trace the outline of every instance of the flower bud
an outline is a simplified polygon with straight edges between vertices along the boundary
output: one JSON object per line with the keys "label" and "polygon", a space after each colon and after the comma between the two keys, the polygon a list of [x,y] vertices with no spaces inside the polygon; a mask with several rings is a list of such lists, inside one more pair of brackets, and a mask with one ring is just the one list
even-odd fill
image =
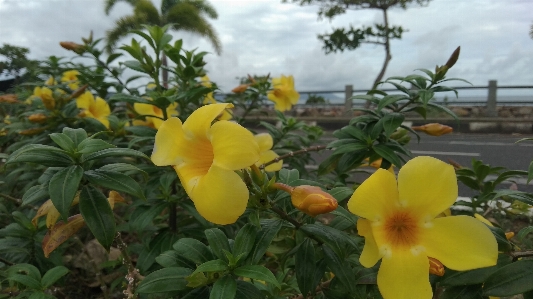
{"label": "flower bud", "polygon": [[453,132],[453,128],[448,126],[437,123],[431,123],[421,126],[413,126],[412,129],[416,131],[421,131],[429,135],[434,136],[439,136]]}
{"label": "flower bud", "polygon": [[71,42],[60,42],[61,47],[65,48],[65,49],[73,51],[78,54],[82,54],[85,50],[85,46]]}
{"label": "flower bud", "polygon": [[515,233],[513,232],[505,232],[506,239],[509,240],[514,237]]}
{"label": "flower bud", "polygon": [[17,96],[16,94],[7,94],[3,95],[0,95],[0,103],[18,103]]}
{"label": "flower bud", "polygon": [[37,113],[39,114],[33,114],[28,117],[28,120],[33,123],[42,123],[46,121],[47,117],[47,116],[42,113]]}
{"label": "flower bud", "polygon": [[53,110],[55,107],[55,100],[52,96],[44,95],[41,97],[42,101],[42,102],[46,109],[51,110]]}
{"label": "flower bud", "polygon": [[42,132],[47,128],[43,127],[41,128],[33,128],[24,130],[17,132],[21,135],[26,136],[32,136],[38,134]]}
{"label": "flower bud", "polygon": [[336,209],[338,205],[338,203],[331,194],[324,192],[320,187],[305,185],[294,187],[291,193],[291,199],[293,206],[310,216],[314,217],[320,214],[328,213]]}
{"label": "flower bud", "polygon": [[233,89],[232,88],[232,92],[237,93],[241,93],[245,92],[250,85],[251,84],[242,84],[238,86]]}
{"label": "flower bud", "polygon": [[429,273],[432,274],[439,276],[443,276],[445,272],[444,266],[443,265],[439,260],[429,257],[428,256],[429,262]]}
{"label": "flower bud", "polygon": [[73,92],[69,97],[68,100],[70,100],[74,98],[76,98],[83,94],[88,87],[88,85],[86,84],[81,87]]}

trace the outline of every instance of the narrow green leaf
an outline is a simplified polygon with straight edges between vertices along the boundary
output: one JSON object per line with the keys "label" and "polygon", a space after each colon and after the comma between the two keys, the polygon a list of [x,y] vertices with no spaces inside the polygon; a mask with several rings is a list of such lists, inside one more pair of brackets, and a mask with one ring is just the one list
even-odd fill
{"label": "narrow green leaf", "polygon": [[209,299],[231,299],[235,298],[237,287],[236,281],[232,277],[228,275],[221,278],[217,280],[214,284],[210,294]]}
{"label": "narrow green leaf", "polygon": [[355,274],[350,265],[338,256],[329,246],[324,244],[322,247],[325,257],[328,266],[335,275],[335,276],[344,286],[351,293],[355,293],[355,287],[354,280]]}
{"label": "narrow green leaf", "polygon": [[528,291],[533,290],[533,284],[531,283],[533,280],[533,260],[520,260],[503,267],[499,269],[486,279],[483,288],[483,294],[489,296],[505,297],[523,293]]}
{"label": "narrow green leaf", "polygon": [[31,145],[27,145],[19,149],[12,153],[6,161],[6,164],[13,163],[18,163],[22,162],[35,163],[40,164],[46,166],[68,166],[74,163],[74,160],[69,156],[67,152],[61,149],[51,146],[44,145],[38,144],[33,144]]}
{"label": "narrow green leaf", "polygon": [[74,143],[66,134],[60,133],[51,133],[53,134],[49,134],[50,138],[59,146],[66,151],[70,153],[73,153],[75,149],[76,148]]}
{"label": "narrow green leaf", "polygon": [[197,264],[201,264],[208,261],[213,259],[213,256],[209,248],[204,244],[198,240],[190,238],[182,238],[175,243],[174,243],[173,247],[176,252],[181,255]]}
{"label": "narrow green leaf", "polygon": [[355,247],[355,245],[349,240],[351,240],[347,234],[343,232],[325,225],[317,224],[305,224],[300,229],[309,234],[313,235],[318,239],[329,246],[338,256],[343,256],[348,246]]}
{"label": "narrow green leaf", "polygon": [[114,215],[107,199],[99,190],[91,186],[85,186],[81,191],[79,203],[79,208],[87,226],[101,245],[108,251],[114,239],[116,229]]}
{"label": "narrow green leaf", "polygon": [[41,185],[37,185],[32,187],[25,192],[22,198],[22,206],[29,205],[41,200],[48,198],[49,198],[48,189],[48,184],[43,184]]}
{"label": "narrow green leaf", "polygon": [[50,179],[48,191],[52,202],[61,215],[65,222],[68,218],[68,213],[78,189],[79,184],[83,175],[83,168],[77,165],[73,165],[58,172]]}
{"label": "narrow green leaf", "polygon": [[13,274],[8,277],[9,282],[10,281],[14,281],[20,283],[29,288],[33,290],[41,290],[42,288],[40,282],[38,281],[34,278],[27,275],[17,274]]}
{"label": "narrow green leaf", "polygon": [[69,272],[69,269],[63,266],[57,266],[47,271],[43,276],[41,280],[41,283],[44,288],[48,288],[51,286],[58,280]]}
{"label": "narrow green leaf", "polygon": [[144,69],[142,65],[139,61],[134,60],[131,60],[123,62],[123,65],[133,70],[144,73],[147,73]]}
{"label": "narrow green leaf", "polygon": [[533,178],[533,161],[532,161],[529,166],[528,169],[528,176],[527,183],[529,183]]}
{"label": "narrow green leaf", "polygon": [[274,238],[282,227],[282,220],[272,220],[262,227],[261,231],[257,235],[255,241],[255,245],[251,255],[250,254],[252,264],[256,264],[263,256],[267,250],[271,243]]}
{"label": "narrow green leaf", "polygon": [[402,124],[405,118],[403,114],[399,113],[389,113],[384,116],[380,121],[381,122],[382,122],[384,132],[385,130],[385,134],[388,138],[393,132],[395,132],[398,127]]}
{"label": "narrow green leaf", "polygon": [[106,61],[106,65],[107,63],[108,65],[112,62],[119,57],[123,55],[122,53],[114,53],[110,55],[109,56]]}
{"label": "narrow green leaf", "polygon": [[255,239],[257,234],[257,229],[252,223],[248,223],[242,227],[237,234],[233,247],[233,256],[237,257],[241,255],[241,260],[245,260],[248,255],[249,255],[253,248]]}
{"label": "narrow green leaf", "polygon": [[153,272],[148,275],[141,281],[136,290],[139,293],[158,293],[176,291],[185,290],[188,282],[184,279],[192,273],[192,270],[190,269],[179,267],[171,267],[169,268],[165,268]]}
{"label": "narrow green leaf", "polygon": [[376,144],[371,148],[379,155],[393,164],[397,167],[400,168],[402,167],[402,163],[400,159],[396,153],[386,145],[382,144]]}
{"label": "narrow green leaf", "polygon": [[228,252],[232,252],[229,245],[228,239],[224,233],[220,229],[216,228],[211,228],[213,229],[208,229],[204,232],[208,241],[210,247],[213,252],[218,258],[223,260],[227,262],[228,260],[225,254],[224,255],[224,250]]}
{"label": "narrow green leaf", "polygon": [[184,268],[194,269],[196,266],[196,264],[188,259],[180,255],[174,250],[167,250],[155,258],[155,261],[160,265],[166,268],[171,267],[186,267]]}
{"label": "narrow green leaf", "polygon": [[521,242],[522,242],[526,235],[527,235],[532,232],[533,232],[533,226],[529,226],[521,229],[517,234],[516,238]]}
{"label": "narrow green leaf", "polygon": [[296,252],[295,257],[295,270],[298,286],[305,299],[308,293],[314,291],[316,287],[314,280],[314,269],[316,268],[315,259],[315,251],[312,242],[309,238],[306,238],[299,246]]}
{"label": "narrow green leaf", "polygon": [[151,101],[141,97],[127,94],[120,93],[116,93],[110,97],[109,102],[119,101],[120,102],[126,102],[132,104],[138,103],[151,104]]}
{"label": "narrow green leaf", "polygon": [[444,289],[446,290],[442,294],[439,299],[485,299],[482,295],[481,284],[476,285],[455,286]]}
{"label": "narrow green leaf", "polygon": [[110,148],[114,148],[117,147],[113,145],[108,143],[103,140],[99,139],[89,139],[89,138],[84,140],[78,145],[77,150],[80,153],[84,154],[88,154],[102,150]]}
{"label": "narrow green leaf", "polygon": [[261,292],[260,290],[251,283],[239,280],[237,282],[237,290],[236,294],[235,299],[264,299],[266,295],[262,293]]}
{"label": "narrow green leaf", "polygon": [[330,195],[331,195],[339,202],[341,202],[349,198],[354,192],[355,191],[351,188],[345,187],[337,187],[327,191]]}
{"label": "narrow green leaf", "polygon": [[147,174],[144,170],[143,170],[131,164],[123,163],[111,163],[113,164],[108,164],[103,166],[99,168],[99,170],[104,171],[111,171],[124,173],[128,174],[129,173],[140,173],[144,175],[146,178]]}
{"label": "narrow green leaf", "polygon": [[193,273],[204,272],[219,272],[224,271],[228,269],[228,265],[227,262],[220,259],[215,259],[217,260],[212,260],[199,265]]}
{"label": "narrow green leaf", "polygon": [[281,286],[275,277],[270,270],[263,266],[257,265],[246,265],[235,269],[232,274],[242,277],[246,277],[252,279],[258,280],[262,280],[266,282],[275,285],[279,289],[281,289]]}
{"label": "narrow green leaf", "polygon": [[76,148],[79,144],[81,142],[87,138],[88,136],[85,130],[81,129],[74,129],[66,127],[65,127],[62,132],[64,134],[68,136],[74,143],[74,144]]}
{"label": "narrow green leaf", "polygon": [[128,176],[119,172],[97,169],[99,170],[94,170],[86,171],[84,174],[88,181],[93,184],[117,191],[127,193],[145,200],[145,197],[143,191],[141,187],[135,180]]}
{"label": "narrow green leaf", "polygon": [[97,152],[85,155],[82,156],[81,162],[89,161],[91,160],[98,159],[102,159],[108,157],[122,157],[127,156],[138,157],[148,159],[150,158],[141,152],[132,149],[122,148],[108,148],[110,149],[105,149]]}
{"label": "narrow green leaf", "polygon": [[445,274],[440,282],[441,285],[446,286],[454,286],[471,285],[482,284],[487,278],[501,267],[510,263],[512,258],[506,255],[499,255],[497,265],[489,267],[482,268],[466,271],[456,271],[449,269],[446,270]]}

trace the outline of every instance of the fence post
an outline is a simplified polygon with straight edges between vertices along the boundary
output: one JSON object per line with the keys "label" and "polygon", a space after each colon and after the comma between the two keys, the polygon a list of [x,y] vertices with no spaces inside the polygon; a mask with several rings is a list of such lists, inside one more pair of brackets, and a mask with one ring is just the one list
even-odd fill
{"label": "fence post", "polygon": [[488,83],[488,95],[486,109],[486,116],[491,117],[496,117],[498,116],[497,107],[496,108],[497,102],[497,81],[495,80],[490,80]]}
{"label": "fence post", "polygon": [[344,110],[345,114],[350,114],[351,112],[353,101],[351,98],[353,95],[353,85],[346,85],[345,88],[345,105]]}

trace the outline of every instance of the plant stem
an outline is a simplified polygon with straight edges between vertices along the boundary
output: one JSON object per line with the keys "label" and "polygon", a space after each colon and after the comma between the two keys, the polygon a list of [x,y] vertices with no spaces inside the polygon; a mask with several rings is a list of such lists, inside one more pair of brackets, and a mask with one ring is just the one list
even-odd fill
{"label": "plant stem", "polygon": [[278,162],[284,159],[284,158],[293,157],[297,155],[306,153],[314,151],[318,151],[321,150],[326,149],[326,145],[317,145],[319,146],[314,146],[296,151],[287,153],[287,154],[278,157],[260,166],[261,169],[264,169],[265,167]]}
{"label": "plant stem", "polygon": [[128,299],[133,299],[138,298],[135,293],[135,289],[137,285],[138,281],[140,277],[139,272],[134,266],[130,256],[127,251],[127,246],[123,240],[122,240],[120,232],[116,232],[115,241],[117,243],[117,247],[121,252],[123,258],[123,262],[126,266],[128,270],[128,273],[125,278],[127,279],[128,283],[127,289],[124,292]]}
{"label": "plant stem", "polygon": [[168,220],[169,228],[171,232],[176,232],[177,230],[177,226],[176,222],[177,218],[176,204],[175,202],[171,202],[169,205],[169,218]]}
{"label": "plant stem", "polygon": [[299,229],[303,224],[299,222],[285,213],[284,211],[279,208],[275,206],[272,206],[270,209],[276,213],[283,219],[289,222],[294,225],[296,229]]}

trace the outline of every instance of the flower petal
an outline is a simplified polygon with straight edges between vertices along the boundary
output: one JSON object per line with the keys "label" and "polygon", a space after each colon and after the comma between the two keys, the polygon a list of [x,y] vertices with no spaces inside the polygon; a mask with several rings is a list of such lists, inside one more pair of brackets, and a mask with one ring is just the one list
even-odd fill
{"label": "flower petal", "polygon": [[[261,151],[260,156],[258,161],[255,165],[260,166],[275,159],[279,157],[274,151],[270,150],[262,152]],[[278,171],[282,168],[283,162],[283,160],[282,160],[275,163],[271,164],[266,167],[265,168],[266,171],[271,172]]]}
{"label": "flower petal", "polygon": [[371,222],[363,218],[359,218],[357,222],[357,226],[358,234],[365,237],[365,243],[359,260],[361,264],[365,267],[369,268],[374,266],[381,257],[380,253],[372,232],[371,226]]}
{"label": "flower petal", "polygon": [[207,220],[216,224],[224,225],[234,223],[244,212],[248,202],[249,192],[245,184],[235,172],[212,166],[206,175],[200,178],[197,185],[193,189],[190,196],[193,201],[198,212]]}
{"label": "flower petal", "polygon": [[222,103],[218,104],[212,104],[200,107],[191,114],[183,124],[183,129],[187,134],[191,134],[195,136],[206,138],[208,129],[211,127],[212,122],[222,113],[224,109],[233,107],[233,105],[229,103]]}
{"label": "flower petal", "polygon": [[254,138],[252,133],[243,127],[233,122],[225,121],[217,121],[209,130],[209,138],[212,144],[214,157],[213,164],[225,169],[232,170],[236,170],[248,167],[259,161],[259,147]]}
{"label": "flower petal", "polygon": [[273,145],[273,140],[272,136],[268,133],[262,133],[254,135],[254,138],[258,144],[261,152],[266,151],[272,149]]}
{"label": "flower petal", "polygon": [[[134,109],[139,115],[157,115],[155,114],[154,111],[154,105],[143,103],[134,103]],[[158,115],[156,116],[161,116],[163,115]]]}
{"label": "flower petal", "polygon": [[89,109],[89,108],[94,101],[94,96],[88,91],[76,98],[76,104],[78,108],[83,109]]}
{"label": "flower petal", "polygon": [[398,194],[395,176],[385,169],[379,169],[362,183],[355,191],[348,202],[348,208],[350,212],[371,221],[382,219],[386,213],[397,205],[398,199]]}
{"label": "flower petal", "polygon": [[400,170],[398,176],[398,186],[400,203],[405,206],[411,207],[420,213],[421,216],[426,215],[431,219],[451,206],[456,201],[458,194],[458,186],[454,168],[450,165],[433,157],[421,156],[408,161]]}
{"label": "flower petal", "polygon": [[156,134],[154,147],[151,159],[154,164],[158,166],[177,165],[181,163],[181,160],[178,149],[180,147],[180,143],[185,139],[181,121],[177,118],[172,117],[165,121],[161,126]]}
{"label": "flower petal", "polygon": [[475,218],[467,216],[452,216],[450,217],[443,217],[434,219],[432,227],[426,230],[422,235],[421,245],[425,247],[428,256],[435,258],[442,262],[448,268],[461,271],[496,265],[498,252],[495,238],[487,226]]}
{"label": "flower petal", "polygon": [[99,97],[96,97],[95,102],[95,110],[97,115],[102,116],[107,116],[111,114],[110,108],[107,102],[103,99]]}
{"label": "flower petal", "polygon": [[399,250],[393,252],[392,257],[383,257],[382,262],[377,277],[377,282],[380,292],[384,299],[427,299],[432,298],[432,291],[429,279],[429,261],[426,255],[422,254],[415,255],[409,250]]}

